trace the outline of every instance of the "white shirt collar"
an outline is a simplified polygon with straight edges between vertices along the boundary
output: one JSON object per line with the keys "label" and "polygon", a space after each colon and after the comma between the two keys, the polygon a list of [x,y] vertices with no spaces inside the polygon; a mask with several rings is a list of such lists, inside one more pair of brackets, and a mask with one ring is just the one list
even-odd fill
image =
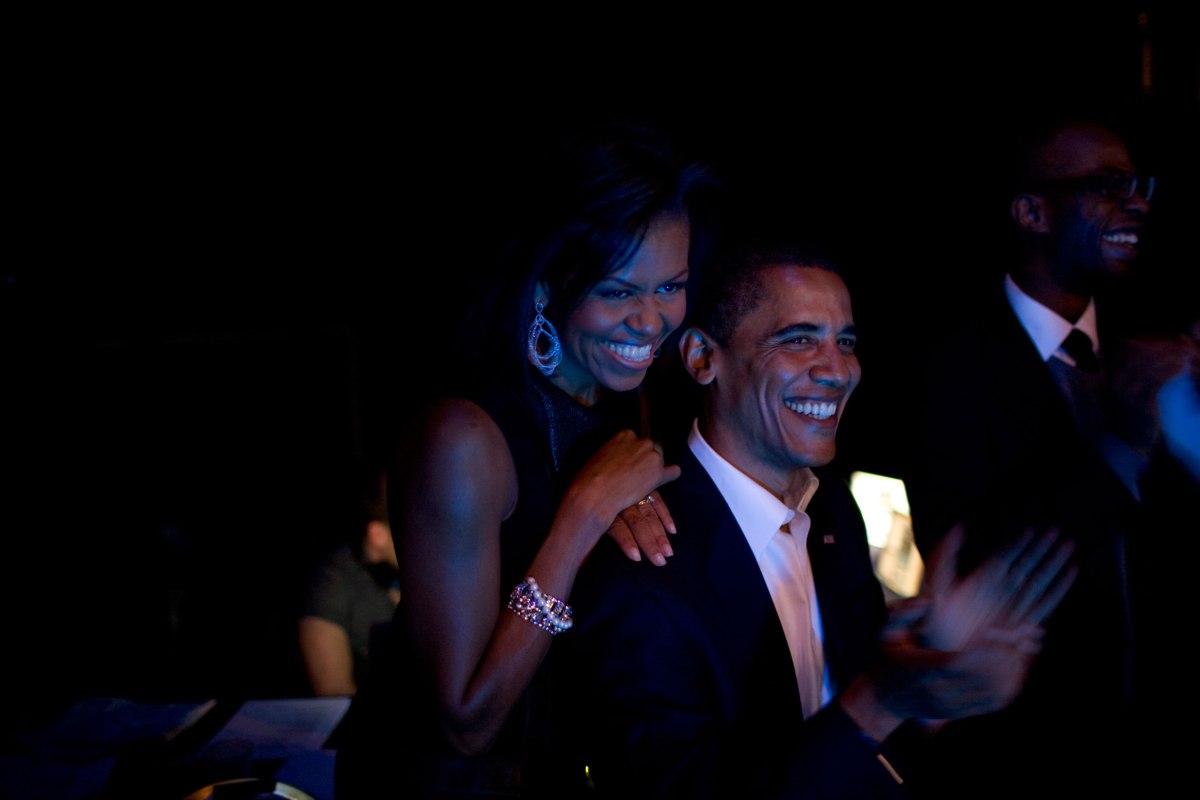
{"label": "white shirt collar", "polygon": [[[689,448],[714,482],[730,509],[757,559],[775,532],[789,523],[796,514],[796,510],[791,509],[767,490],[716,452],[703,437],[695,420],[688,441]],[[800,512],[806,508],[817,487],[818,478],[808,470],[811,486],[804,492]]]}
{"label": "white shirt collar", "polygon": [[1005,292],[1011,307],[1044,360],[1051,358],[1073,327],[1081,329],[1091,338],[1094,349],[1099,350],[1099,341],[1094,297],[1089,303],[1079,320],[1073,324],[1027,294],[1017,285],[1010,275],[1005,275]]}

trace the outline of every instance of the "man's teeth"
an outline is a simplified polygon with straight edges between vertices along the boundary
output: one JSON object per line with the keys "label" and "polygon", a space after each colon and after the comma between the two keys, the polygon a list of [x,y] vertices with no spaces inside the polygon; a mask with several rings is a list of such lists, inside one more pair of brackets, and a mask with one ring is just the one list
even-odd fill
{"label": "man's teeth", "polygon": [[1138,244],[1138,236],[1134,233],[1125,233],[1120,232],[1104,234],[1102,238],[1106,241],[1119,244],[1125,244],[1134,245]]}
{"label": "man's teeth", "polygon": [[798,413],[811,416],[817,419],[823,420],[833,416],[837,409],[837,404],[832,402],[813,402],[809,401],[803,402],[785,401],[785,405],[792,410]]}
{"label": "man's teeth", "polygon": [[652,348],[650,344],[638,346],[608,342],[605,344],[609,349],[618,355],[628,360],[638,362],[648,360],[651,356],[652,352]]}

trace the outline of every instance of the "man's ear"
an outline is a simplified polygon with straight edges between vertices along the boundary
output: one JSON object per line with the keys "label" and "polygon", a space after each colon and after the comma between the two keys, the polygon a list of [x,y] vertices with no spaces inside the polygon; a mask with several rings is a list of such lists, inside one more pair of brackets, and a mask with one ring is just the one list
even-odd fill
{"label": "man's ear", "polygon": [[1046,233],[1048,229],[1045,205],[1042,197],[1035,194],[1023,193],[1017,195],[1012,201],[1010,212],[1013,219],[1019,228],[1030,233]]}
{"label": "man's ear", "polygon": [[680,339],[679,347],[682,362],[687,372],[698,384],[705,385],[711,383],[715,376],[713,365],[713,357],[715,346],[706,333],[696,327],[690,327],[684,331]]}

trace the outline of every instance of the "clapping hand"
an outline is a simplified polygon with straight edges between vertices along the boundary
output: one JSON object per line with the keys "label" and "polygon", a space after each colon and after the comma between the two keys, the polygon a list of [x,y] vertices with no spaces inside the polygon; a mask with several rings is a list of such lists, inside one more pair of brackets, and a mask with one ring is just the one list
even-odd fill
{"label": "clapping hand", "polygon": [[947,720],[996,711],[1008,705],[1021,690],[1033,660],[1042,647],[1042,623],[1059,604],[1075,578],[1077,569],[1069,563],[1073,547],[1053,532],[1035,536],[1028,532],[965,576],[957,576],[957,560],[964,539],[962,529],[955,529],[941,542],[928,561],[927,580],[919,596],[894,606],[882,641],[881,659],[871,671],[875,695],[892,716],[902,719]]}
{"label": "clapping hand", "polygon": [[961,527],[956,527],[939,544],[929,560],[926,583],[920,595],[929,607],[919,626],[919,637],[925,645],[938,650],[959,651],[982,638],[1019,640],[1023,638],[1040,641],[1040,626],[1062,599],[1075,577],[1076,567],[1067,566],[1074,546],[1068,541],[1060,541],[1056,531],[1036,536],[1027,531],[1015,542],[993,556],[965,577],[957,577],[957,560],[965,537]]}

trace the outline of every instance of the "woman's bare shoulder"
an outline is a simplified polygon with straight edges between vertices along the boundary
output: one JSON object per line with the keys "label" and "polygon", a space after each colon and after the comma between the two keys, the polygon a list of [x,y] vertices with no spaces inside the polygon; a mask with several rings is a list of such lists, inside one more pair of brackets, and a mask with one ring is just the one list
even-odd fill
{"label": "woman's bare shoulder", "polygon": [[503,434],[493,417],[478,404],[468,399],[451,397],[437,399],[426,406],[420,422],[423,437],[450,447],[491,447],[502,446],[507,450]]}
{"label": "woman's bare shoulder", "polygon": [[482,502],[498,503],[507,513],[515,502],[516,470],[507,441],[496,421],[477,403],[463,398],[445,398],[434,401],[410,421],[410,435],[401,441],[397,454],[398,463],[405,466],[413,486],[436,495],[452,493],[461,505],[472,498]]}

